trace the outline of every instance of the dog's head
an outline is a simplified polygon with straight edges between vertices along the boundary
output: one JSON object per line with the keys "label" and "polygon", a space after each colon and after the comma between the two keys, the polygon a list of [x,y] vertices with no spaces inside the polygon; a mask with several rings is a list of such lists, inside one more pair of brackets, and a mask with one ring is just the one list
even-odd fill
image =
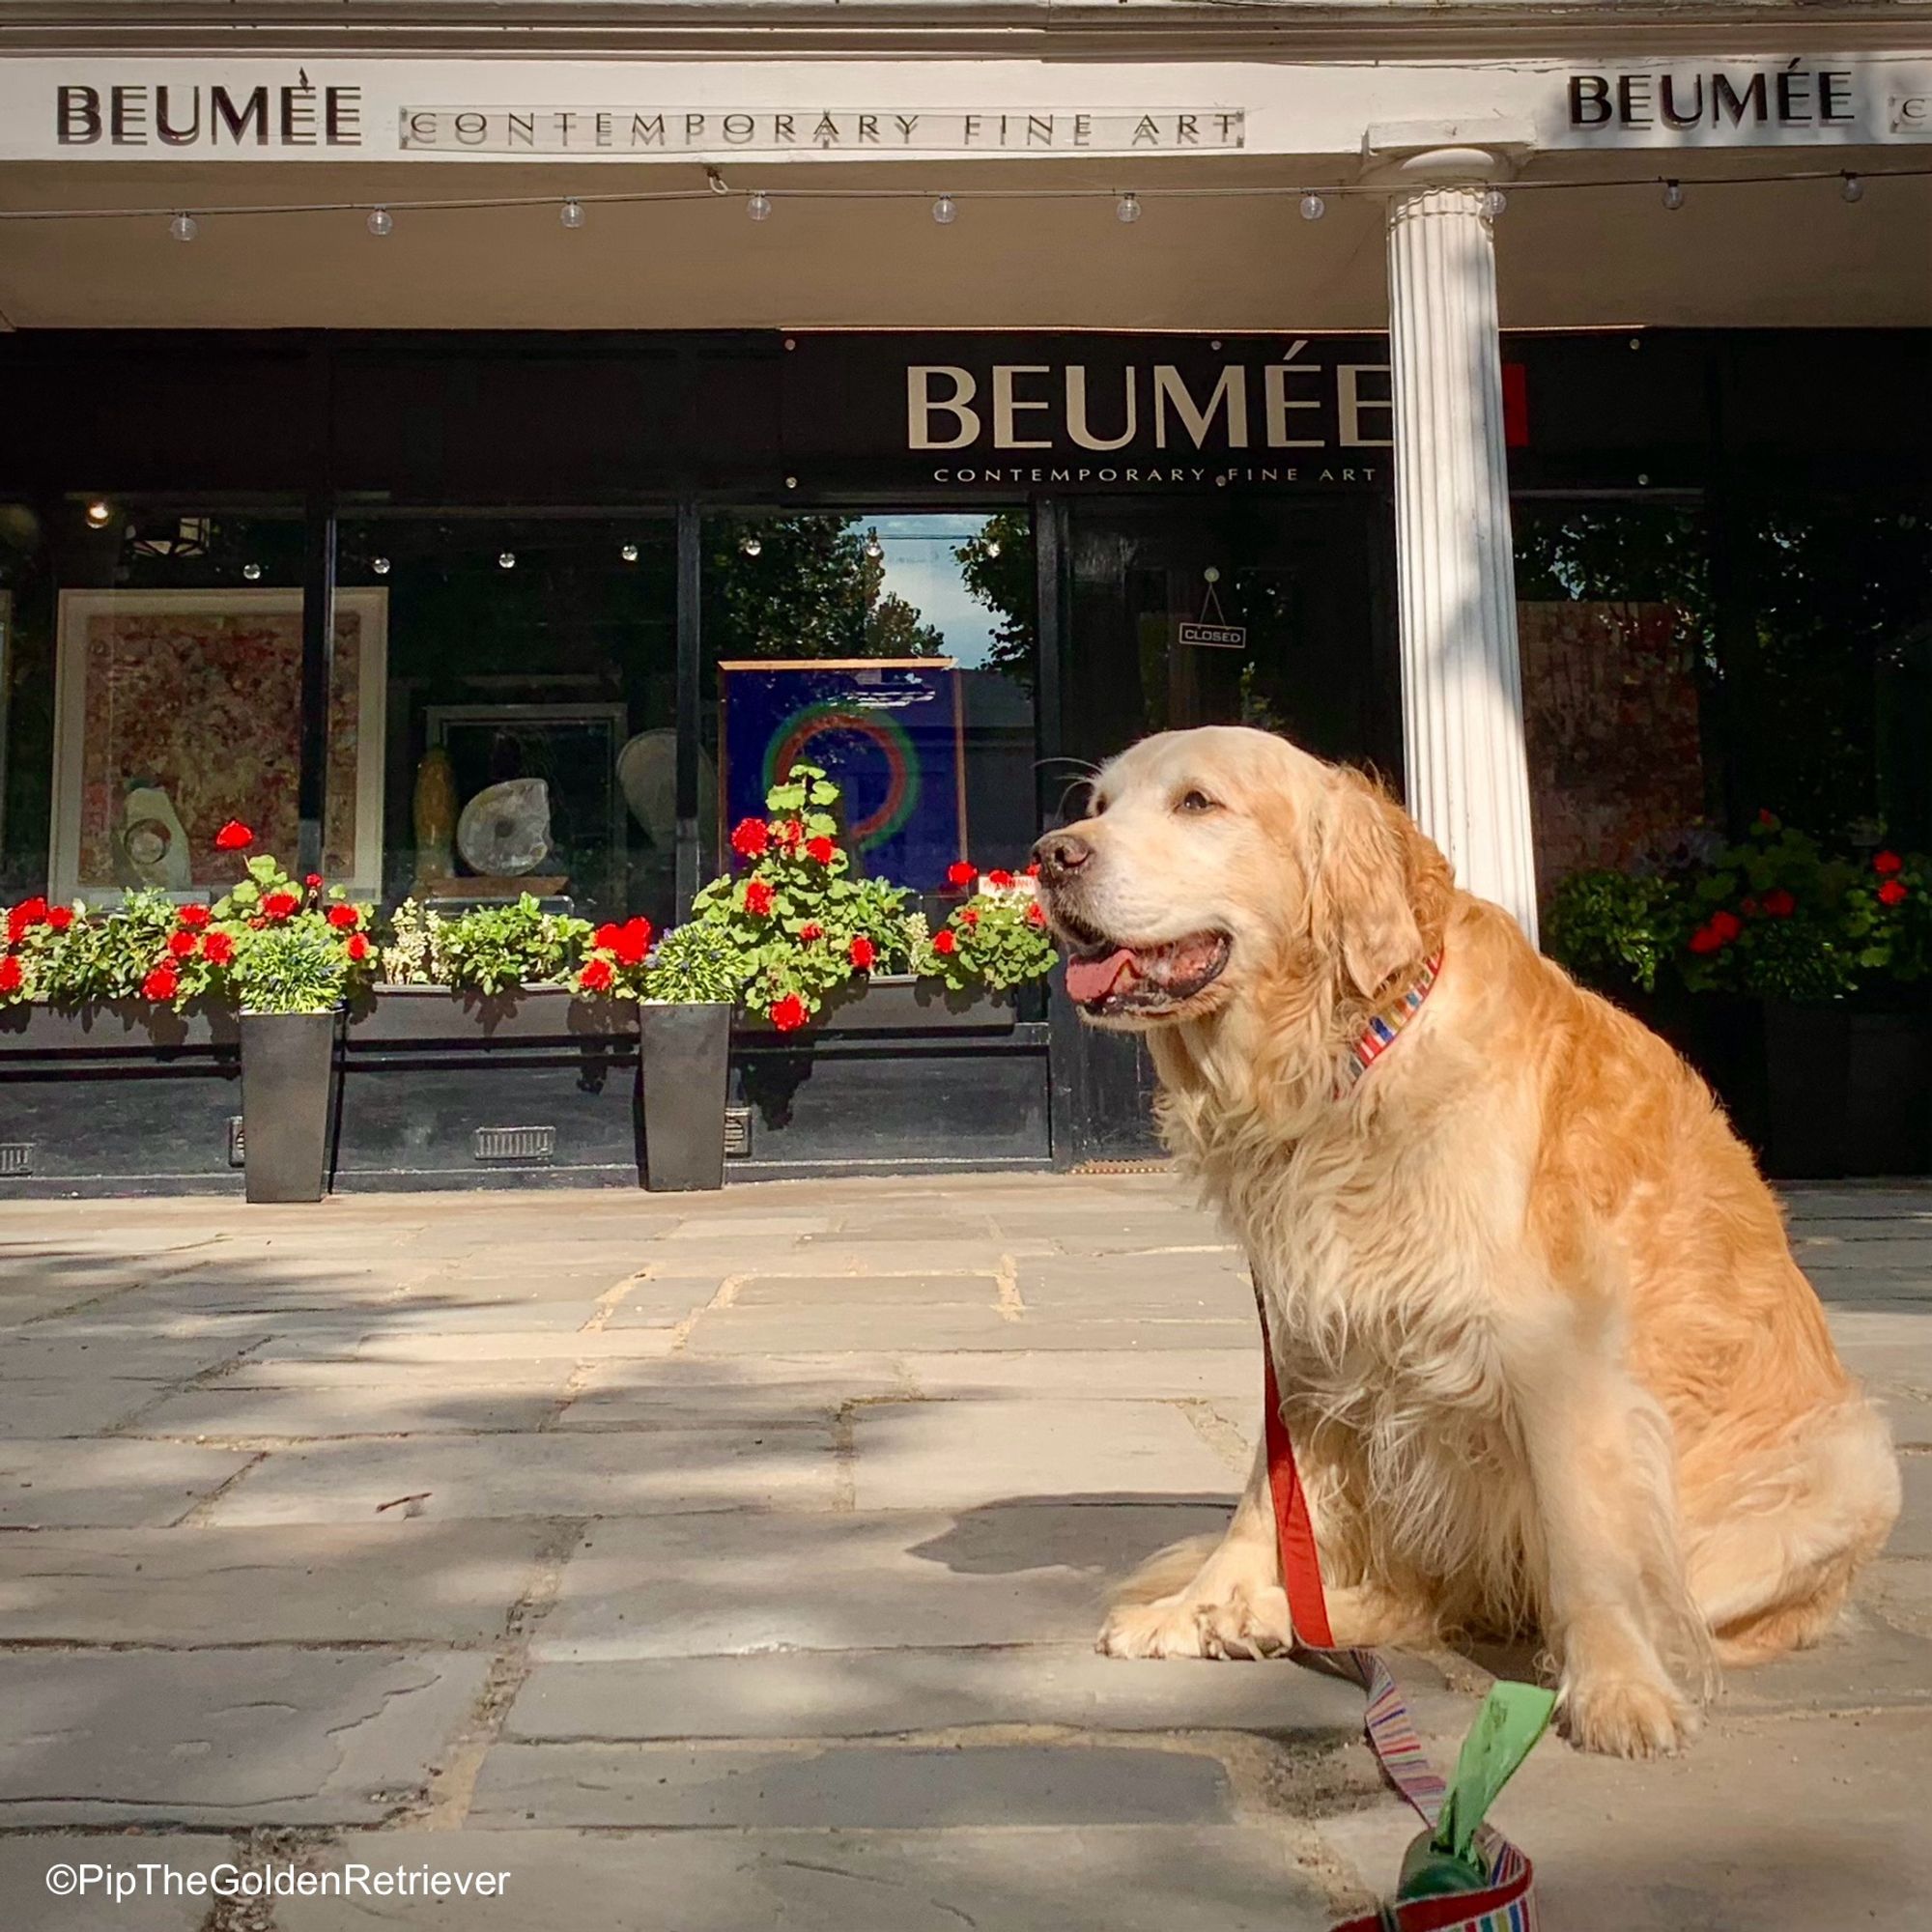
{"label": "dog's head", "polygon": [[1447,865],[1395,804],[1357,772],[1326,764],[1269,733],[1241,727],[1208,727],[1151,736],[1106,765],[1092,782],[1089,816],[1040,838],[1035,850],[1044,909],[1068,951],[1067,993],[1094,1023],[1129,1032],[1211,1015],[1290,977],[1332,979],[1332,998],[1368,999],[1427,957],[1438,942],[1450,888]]}

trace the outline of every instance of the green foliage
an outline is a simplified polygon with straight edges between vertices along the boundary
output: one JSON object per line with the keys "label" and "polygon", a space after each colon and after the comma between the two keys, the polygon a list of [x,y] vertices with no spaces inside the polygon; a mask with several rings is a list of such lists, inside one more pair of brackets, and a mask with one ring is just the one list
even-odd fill
{"label": "green foliage", "polygon": [[527,893],[512,905],[475,907],[440,922],[435,950],[441,983],[493,995],[526,983],[562,982],[576,972],[588,948],[593,929],[588,921],[546,910]]}
{"label": "green foliage", "polygon": [[1595,870],[1570,875],[1555,891],[1544,927],[1545,946],[1551,955],[1584,982],[1613,991],[1634,985],[1648,993],[1656,990],[1659,972],[1668,962],[1680,938],[1682,895],[1671,881],[1660,876],[1642,876],[1612,870]]}
{"label": "green foliage", "polygon": [[971,897],[955,909],[941,931],[928,939],[915,963],[918,972],[942,979],[952,991],[983,987],[1002,992],[1045,977],[1054,962],[1054,947],[1030,881],[1019,881],[1003,873],[986,875]]}
{"label": "green foliage", "polygon": [[737,1003],[742,984],[742,963],[724,932],[717,925],[695,921],[673,929],[660,944],[644,976],[643,998],[674,1004]]}
{"label": "green foliage", "polygon": [[43,923],[27,929],[14,950],[22,967],[21,983],[9,997],[71,1007],[138,996],[145,979],[176,923],[178,908],[163,893],[148,890],[129,893],[119,909],[107,916],[92,914],[81,904],[68,909],[72,917],[63,931]]}
{"label": "green foliage", "polygon": [[321,918],[309,914],[246,930],[238,938],[236,955],[229,978],[243,1010],[264,1013],[310,1013],[329,1010],[343,1002],[350,964],[343,947]]}
{"label": "green foliage", "polygon": [[[943,639],[906,600],[884,590],[884,561],[865,554],[870,530],[858,518],[806,514],[746,523],[720,521],[705,527],[712,540],[707,557],[707,641],[721,658],[904,657],[937,655]],[[757,543],[756,555],[747,555],[740,544],[749,537]]]}
{"label": "green foliage", "polygon": [[1001,511],[990,517],[975,538],[952,550],[969,594],[995,614],[988,663],[1013,675],[1031,689],[1036,643],[1037,566],[1031,520],[1025,511]]}

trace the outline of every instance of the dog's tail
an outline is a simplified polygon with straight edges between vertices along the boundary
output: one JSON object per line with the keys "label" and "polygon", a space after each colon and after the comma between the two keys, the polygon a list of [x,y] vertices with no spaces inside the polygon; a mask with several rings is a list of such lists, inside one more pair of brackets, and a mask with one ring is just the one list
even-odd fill
{"label": "dog's tail", "polygon": [[1148,1604],[1180,1591],[1194,1578],[1223,1539],[1220,1534],[1210,1533],[1188,1538],[1156,1551],[1110,1594],[1111,1606],[1121,1608]]}

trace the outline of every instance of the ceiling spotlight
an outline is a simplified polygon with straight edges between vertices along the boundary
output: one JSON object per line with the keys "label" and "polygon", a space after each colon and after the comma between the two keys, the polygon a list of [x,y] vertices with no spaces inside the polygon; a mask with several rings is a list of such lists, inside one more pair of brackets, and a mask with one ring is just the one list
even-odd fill
{"label": "ceiling spotlight", "polygon": [[180,242],[193,242],[199,231],[199,224],[193,216],[184,212],[174,215],[169,224],[170,237]]}
{"label": "ceiling spotlight", "polygon": [[245,581],[252,582],[258,582],[262,575],[262,566],[253,560],[243,564],[242,573]]}
{"label": "ceiling spotlight", "polygon": [[370,234],[379,238],[387,236],[393,231],[393,218],[385,207],[378,207],[371,210],[366,218],[366,225]]}
{"label": "ceiling spotlight", "polygon": [[88,525],[97,528],[104,527],[111,520],[113,515],[112,506],[104,500],[98,499],[86,505],[85,516]]}
{"label": "ceiling spotlight", "polygon": [[379,576],[385,576],[389,573],[391,566],[389,558],[384,555],[378,555],[372,559],[371,567],[374,573]]}
{"label": "ceiling spotlight", "polygon": [[957,205],[950,195],[941,195],[932,205],[932,218],[941,225],[950,225],[956,219]]}
{"label": "ceiling spotlight", "polygon": [[739,547],[742,554],[749,557],[755,557],[761,554],[762,548],[761,540],[754,533],[748,533],[740,539]]}
{"label": "ceiling spotlight", "polygon": [[705,174],[707,185],[712,192],[721,195],[728,194],[730,189],[719,170],[714,167],[706,167]]}
{"label": "ceiling spotlight", "polygon": [[1492,187],[1485,193],[1482,204],[1483,213],[1492,220],[1498,219],[1507,212],[1508,196],[1501,188]]}
{"label": "ceiling spotlight", "polygon": [[1136,193],[1128,192],[1121,196],[1117,204],[1117,217],[1122,224],[1130,224],[1140,219],[1142,209]]}
{"label": "ceiling spotlight", "polygon": [[581,229],[584,224],[585,217],[582,204],[575,198],[565,199],[561,207],[559,217],[562,226],[569,230]]}
{"label": "ceiling spotlight", "polygon": [[1686,199],[1685,191],[1680,182],[1674,179],[1665,181],[1662,195],[1662,204],[1666,210],[1675,211],[1682,209]]}
{"label": "ceiling spotlight", "polygon": [[1863,198],[1864,188],[1861,179],[1856,174],[1847,172],[1842,178],[1841,190],[1841,197],[1848,204],[1856,204]]}
{"label": "ceiling spotlight", "polygon": [[1307,221],[1318,221],[1326,213],[1326,202],[1320,193],[1310,192],[1302,196],[1299,203],[1299,211],[1302,218]]}
{"label": "ceiling spotlight", "polygon": [[633,542],[627,542],[620,547],[620,557],[627,563],[634,563],[639,560],[639,546]]}
{"label": "ceiling spotlight", "polygon": [[769,195],[762,190],[756,190],[749,196],[746,204],[748,216],[754,222],[762,222],[771,216],[774,205]]}
{"label": "ceiling spotlight", "polygon": [[516,568],[517,558],[515,552],[506,550],[498,554],[497,561],[500,569],[507,571]]}

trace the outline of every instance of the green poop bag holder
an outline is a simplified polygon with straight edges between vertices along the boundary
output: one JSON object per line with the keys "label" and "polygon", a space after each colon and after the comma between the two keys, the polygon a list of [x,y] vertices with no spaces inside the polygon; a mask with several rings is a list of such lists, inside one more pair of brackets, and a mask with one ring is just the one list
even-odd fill
{"label": "green poop bag holder", "polygon": [[1463,1744],[1453,1782],[1446,1786],[1428,1761],[1418,1734],[1388,1668],[1374,1651],[1336,1649],[1330,1631],[1311,1519],[1285,1424],[1264,1310],[1266,1455],[1282,1570],[1297,1651],[1361,1686],[1368,1699],[1365,1733],[1386,1777],[1422,1819],[1426,1829],[1407,1846],[1395,1897],[1371,1914],[1346,1920],[1335,1932],[1532,1932],[1537,1923],[1531,1863],[1519,1850],[1485,1821],[1490,1806],[1548,1725],[1555,1694],[1540,1686],[1496,1683]]}

